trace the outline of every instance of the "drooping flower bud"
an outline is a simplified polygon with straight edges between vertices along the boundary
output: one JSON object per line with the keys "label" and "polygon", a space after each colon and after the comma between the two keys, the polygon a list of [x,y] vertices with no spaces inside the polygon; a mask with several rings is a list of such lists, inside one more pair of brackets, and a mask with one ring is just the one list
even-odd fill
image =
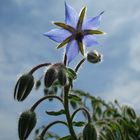
{"label": "drooping flower bud", "polygon": [[19,100],[17,101],[22,101],[28,96],[32,89],[34,85],[34,78],[32,74],[31,73],[27,73],[27,74],[22,75],[18,80],[15,87],[14,94],[14,99]]}
{"label": "drooping flower bud", "polygon": [[58,72],[58,78],[59,82],[62,86],[66,85],[67,79],[67,73],[65,68],[60,68]]}
{"label": "drooping flower bud", "polygon": [[18,123],[18,133],[20,140],[26,140],[29,135],[35,126],[37,121],[35,112],[31,110],[30,110],[23,112],[20,116]]}
{"label": "drooping flower bud", "polygon": [[44,82],[44,83],[47,89],[48,88],[53,84],[53,82],[56,80],[57,76],[57,69],[56,71],[55,67],[52,67],[48,69],[45,75]]}
{"label": "drooping flower bud", "polygon": [[102,59],[102,55],[95,50],[93,51],[88,52],[87,57],[88,62],[93,63],[97,63],[101,61]]}
{"label": "drooping flower bud", "polygon": [[97,140],[97,133],[95,128],[93,124],[91,123],[89,123],[84,127],[83,132],[83,140]]}

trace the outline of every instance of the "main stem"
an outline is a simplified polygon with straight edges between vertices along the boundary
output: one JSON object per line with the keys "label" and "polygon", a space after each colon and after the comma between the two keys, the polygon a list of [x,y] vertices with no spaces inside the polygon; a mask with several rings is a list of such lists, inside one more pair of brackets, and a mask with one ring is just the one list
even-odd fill
{"label": "main stem", "polygon": [[68,95],[69,93],[70,85],[66,85],[64,88],[64,105],[66,116],[66,117],[68,124],[70,135],[71,133],[72,140],[77,140],[77,138],[73,128],[72,121],[70,114],[69,107]]}

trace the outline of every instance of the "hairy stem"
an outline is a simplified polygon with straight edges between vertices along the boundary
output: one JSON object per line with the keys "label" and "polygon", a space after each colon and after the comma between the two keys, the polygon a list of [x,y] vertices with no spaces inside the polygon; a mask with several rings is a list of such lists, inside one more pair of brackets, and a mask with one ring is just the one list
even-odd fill
{"label": "hairy stem", "polygon": [[36,102],[31,108],[31,110],[33,110],[34,111],[39,104],[43,101],[47,99],[53,98],[58,99],[63,105],[63,101],[60,97],[56,96],[50,95],[48,97],[48,95],[44,97],[43,97]]}
{"label": "hairy stem", "polygon": [[75,69],[75,72],[77,72],[82,64],[83,64],[86,59],[84,57],[77,65]]}
{"label": "hairy stem", "polygon": [[72,121],[70,114],[69,107],[68,95],[69,93],[70,85],[66,85],[64,88],[64,108],[66,113],[66,117],[68,124],[70,135],[71,133],[72,140],[77,140],[77,138],[73,128]]}
{"label": "hairy stem", "polygon": [[65,62],[63,62],[66,67],[67,63],[67,56],[65,52],[64,56],[64,60],[63,61]]}
{"label": "hairy stem", "polygon": [[42,67],[51,65],[51,63],[44,63],[39,65],[38,65],[32,69],[29,73],[33,74],[36,70]]}
{"label": "hairy stem", "polygon": [[47,125],[43,130],[39,137],[42,139],[44,138],[42,137],[44,137],[46,132],[47,132],[49,128],[56,124],[60,123],[66,125],[67,127],[67,123],[62,121],[58,121],[60,120],[56,121],[55,121]]}
{"label": "hairy stem", "polygon": [[84,111],[86,114],[88,118],[88,122],[91,122],[91,118],[90,114],[87,109],[85,109],[84,107],[80,107],[82,108],[77,108],[79,109],[75,110],[71,117],[72,121],[77,112],[82,111]]}

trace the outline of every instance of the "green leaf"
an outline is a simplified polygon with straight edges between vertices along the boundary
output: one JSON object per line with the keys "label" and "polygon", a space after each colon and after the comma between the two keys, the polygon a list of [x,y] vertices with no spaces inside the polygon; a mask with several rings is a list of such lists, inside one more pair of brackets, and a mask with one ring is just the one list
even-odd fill
{"label": "green leaf", "polygon": [[77,102],[72,100],[71,99],[70,104],[74,110],[75,109],[77,108]]}
{"label": "green leaf", "polygon": [[135,112],[133,108],[129,107],[128,106],[127,113],[131,119],[136,119],[137,117]]}
{"label": "green leaf", "polygon": [[75,79],[77,78],[77,74],[76,73],[73,69],[69,68],[67,68],[67,72],[69,76],[69,78],[74,80]]}
{"label": "green leaf", "polygon": [[69,94],[68,98],[69,96],[69,99],[79,102],[81,101],[81,98],[79,96],[71,94]]}
{"label": "green leaf", "polygon": [[58,140],[72,140],[72,138],[69,134],[68,136],[63,137]]}
{"label": "green leaf", "polygon": [[49,115],[56,116],[65,114],[65,112],[62,108],[60,111],[47,111],[45,112]]}
{"label": "green leaf", "polygon": [[75,94],[77,94],[81,96],[85,96],[85,97],[89,94],[83,91],[78,89],[79,90],[73,90],[71,91]]}
{"label": "green leaf", "polygon": [[122,111],[122,115],[127,118],[133,119],[137,119],[135,118],[137,117],[135,111],[130,107],[126,105],[121,107],[123,108],[121,109]]}
{"label": "green leaf", "polygon": [[77,122],[73,122],[73,126],[80,127],[84,126],[85,124],[85,122],[81,121]]}
{"label": "green leaf", "polygon": [[100,108],[99,105],[96,109],[96,114],[97,112],[98,116],[101,116],[102,114],[101,106]]}
{"label": "green leaf", "polygon": [[73,80],[70,78],[68,78],[68,79],[71,89],[73,88]]}

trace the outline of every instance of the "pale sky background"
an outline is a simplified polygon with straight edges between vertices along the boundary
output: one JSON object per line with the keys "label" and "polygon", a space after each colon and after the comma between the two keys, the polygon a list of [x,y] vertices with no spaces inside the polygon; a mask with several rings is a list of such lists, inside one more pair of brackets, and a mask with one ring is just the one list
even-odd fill
{"label": "pale sky background", "polygon": [[[19,113],[30,107],[37,99],[43,95],[41,91],[32,93],[26,101],[22,103],[17,103],[13,98],[13,94],[14,86],[19,75],[29,70],[34,66],[40,63],[49,62],[58,62],[62,60],[63,49],[59,50],[56,50],[56,43],[43,36],[42,34],[55,27],[51,23],[51,21],[64,21],[64,0],[0,0],[0,86],[0,140],[14,140],[18,139],[17,130],[17,124]],[[103,63],[93,65],[86,62],[80,70],[79,77],[75,84],[75,88],[81,88],[86,91],[93,93],[93,95],[98,96],[109,101],[116,99],[122,104],[128,104],[136,108],[139,115],[140,109],[139,103],[140,101],[140,0],[97,0],[68,0],[66,1],[78,11],[85,5],[87,5],[87,17],[97,16],[101,11],[105,11],[102,18],[101,29],[107,33],[107,35],[103,36],[98,39],[102,46],[92,48],[99,50],[104,55],[104,59]],[[48,105],[58,109],[59,106],[55,104],[50,104]],[[79,56],[73,61],[78,61],[81,56]],[[41,116],[37,122],[41,122]],[[48,118],[45,122],[52,119]],[[71,67],[75,64],[72,62]]]}

